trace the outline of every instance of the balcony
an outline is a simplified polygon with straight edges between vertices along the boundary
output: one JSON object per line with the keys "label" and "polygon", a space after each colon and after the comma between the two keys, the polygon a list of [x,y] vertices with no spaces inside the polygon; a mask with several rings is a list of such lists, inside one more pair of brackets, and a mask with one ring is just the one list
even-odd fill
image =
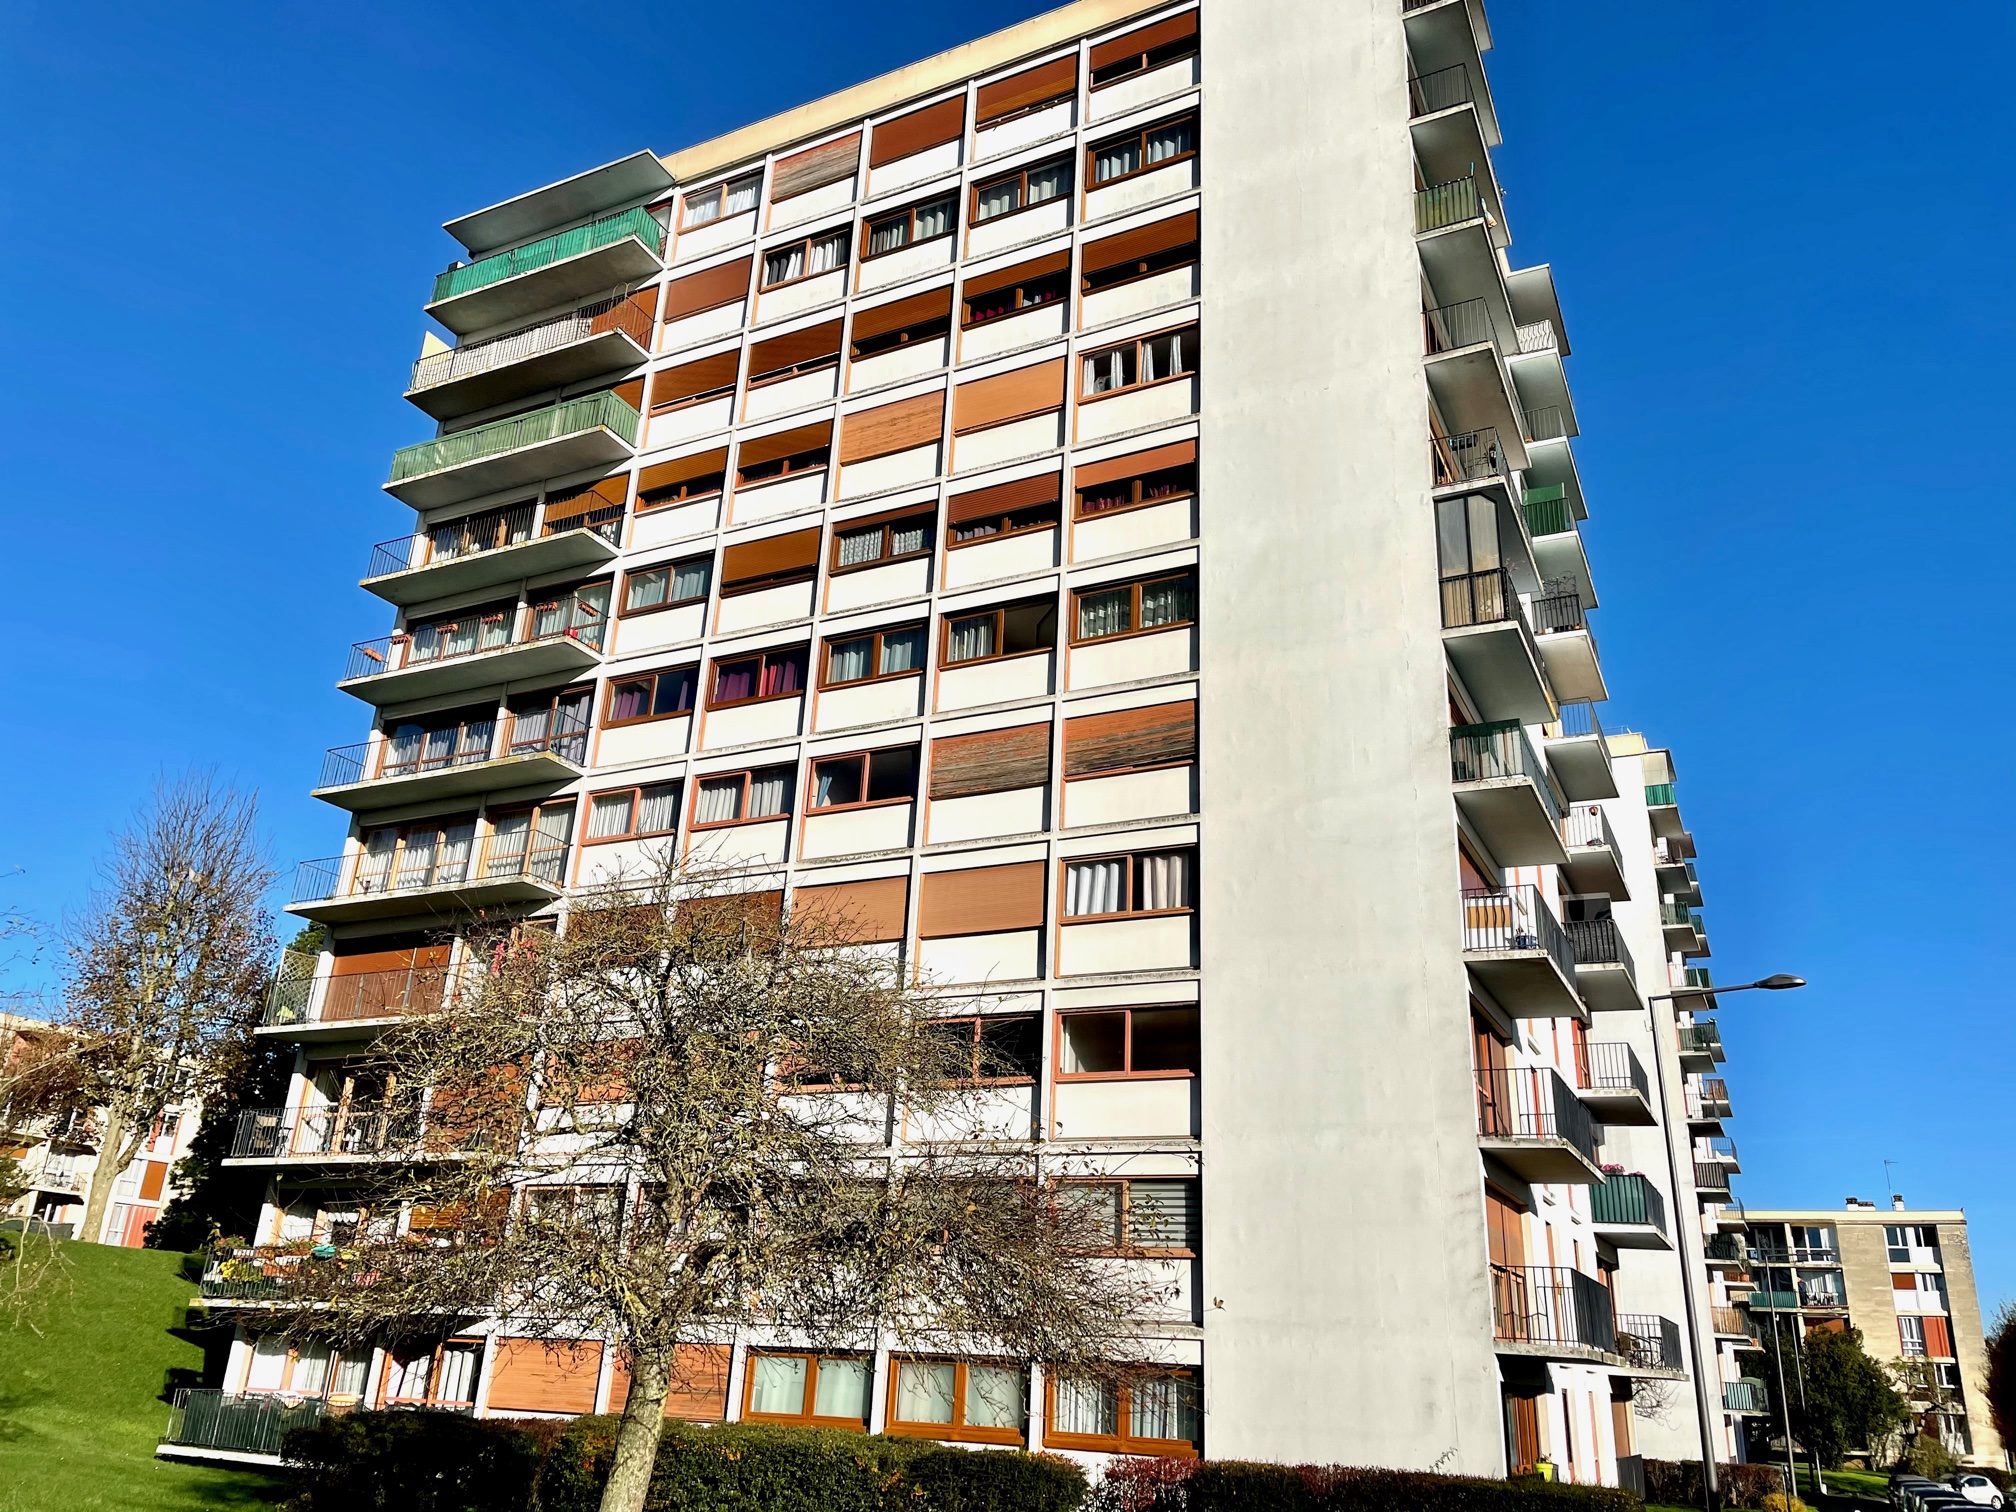
{"label": "balcony", "polygon": [[568,313],[492,337],[425,354],[415,363],[406,397],[431,417],[446,421],[535,393],[557,390],[639,367],[649,358],[652,316],[643,306],[623,297],[586,304]]}
{"label": "balcony", "polygon": [[1711,1308],[1712,1330],[1717,1337],[1744,1340],[1754,1347],[1758,1337],[1755,1327],[1740,1308],[1732,1307],[1717,1307]]}
{"label": "balcony", "polygon": [[1411,118],[1418,118],[1474,102],[1478,93],[1473,87],[1471,69],[1466,63],[1456,63],[1408,79]]}
{"label": "balcony", "polygon": [[1741,1305],[1753,1312],[1798,1312],[1800,1305],[1797,1293],[1789,1289],[1756,1288],[1741,1299]]}
{"label": "balcony", "polygon": [[1679,1331],[1676,1324],[1662,1315],[1628,1314],[1616,1315],[1617,1353],[1631,1365],[1633,1375],[1680,1379],[1685,1376]]}
{"label": "balcony", "polygon": [[571,509],[576,498],[548,500],[544,523],[536,523],[540,507],[529,503],[441,524],[419,533],[397,537],[374,546],[361,587],[400,607],[571,570],[593,570],[617,556],[626,511],[620,497],[612,505],[591,494],[599,508]]}
{"label": "balcony", "polygon": [[1605,700],[1607,696],[1593,638],[1585,617],[1585,606],[1580,594],[1572,589],[1555,590],[1551,584],[1530,603],[1531,621],[1550,683],[1557,697],[1566,702]]}
{"label": "balcony", "polygon": [[1518,398],[1502,356],[1500,342],[1511,339],[1512,331],[1498,329],[1493,321],[1505,307],[1479,297],[1454,302],[1424,311],[1425,356],[1424,371],[1438,415],[1454,432],[1493,431],[1505,449],[1505,458],[1514,468],[1523,468],[1528,460]]}
{"label": "balcony", "polygon": [[239,1114],[230,1156],[233,1161],[287,1161],[370,1160],[395,1155],[409,1147],[420,1129],[418,1108],[329,1107],[245,1110]]}
{"label": "balcony", "polygon": [[1679,1056],[1683,1067],[1692,1070],[1704,1070],[1724,1061],[1726,1057],[1717,1022],[1711,1019],[1679,1026],[1678,1035]]}
{"label": "balcony", "polygon": [[1697,1159],[1694,1163],[1694,1182],[1698,1195],[1705,1201],[1726,1202],[1730,1195],[1730,1176],[1728,1167],[1719,1162]]}
{"label": "balcony", "polygon": [[1704,924],[1700,915],[1679,904],[1662,902],[1660,906],[1661,926],[1668,951],[1678,951],[1684,956],[1697,957],[1708,953]]}
{"label": "balcony", "polygon": [[240,1395],[213,1389],[176,1388],[172,1401],[168,1429],[160,1444],[162,1454],[179,1457],[278,1463],[282,1441],[287,1431],[316,1424],[326,1412],[323,1400],[284,1398],[274,1395]]}
{"label": "balcony", "polygon": [[1465,890],[1462,894],[1464,960],[1470,972],[1505,1012],[1517,1017],[1573,1017],[1586,1021],[1588,1012],[1575,986],[1575,951],[1536,886],[1525,884],[1502,889]]}
{"label": "balcony", "polygon": [[1699,1159],[1718,1164],[1730,1175],[1740,1173],[1742,1167],[1734,1140],[1724,1135],[1711,1135],[1702,1142]]}
{"label": "balcony", "polygon": [[1555,711],[1541,664],[1539,648],[1523,614],[1515,584],[1503,568],[1441,578],[1441,608],[1444,646],[1450,663],[1487,722],[1515,721],[1533,724],[1554,718]]}
{"label": "balcony", "polygon": [[1476,1074],[1480,1148],[1528,1182],[1590,1184],[1603,1180],[1596,1158],[1594,1122],[1567,1082],[1549,1067],[1480,1070]]}
{"label": "balcony", "polygon": [[1732,1233],[1716,1233],[1708,1236],[1704,1242],[1705,1258],[1708,1266],[1741,1270],[1747,1263],[1747,1253],[1739,1235]]}
{"label": "balcony", "polygon": [[432,508],[593,468],[606,468],[633,456],[639,435],[640,413],[610,389],[456,432],[397,450],[385,490],[416,509]]}
{"label": "balcony", "polygon": [[[400,632],[354,645],[339,688],[368,703],[380,706],[546,678],[568,679],[592,669],[600,661],[606,616],[598,602],[577,594],[565,599],[527,606],[521,611],[486,613],[474,611],[460,620],[429,622],[410,633]],[[519,620],[517,634],[512,634],[512,619]]]}
{"label": "balcony", "polygon": [[360,811],[433,801],[488,792],[537,789],[546,793],[582,775],[586,752],[585,732],[499,751],[489,730],[479,730],[477,744],[467,744],[468,728],[463,728],[464,742],[442,750],[426,737],[410,740],[396,734],[327,751],[319,783],[311,795],[342,809]]}
{"label": "balcony", "polygon": [[368,1031],[411,1014],[437,1011],[452,987],[449,967],[415,967],[317,978],[313,965],[299,966],[291,954],[269,988],[261,1029],[287,1029],[289,1039],[323,1038]]}
{"label": "balcony", "polygon": [[1494,1337],[1500,1352],[1533,1355],[1541,1358],[1609,1364],[1618,1351],[1610,1294],[1598,1281],[1578,1271],[1559,1267],[1516,1267],[1491,1265]]}
{"label": "balcony", "polygon": [[1669,782],[1645,786],[1644,790],[1650,823],[1655,837],[1667,840],[1678,840],[1685,832],[1680,818],[1674,785]]}
{"label": "balcony", "polygon": [[1565,849],[1565,878],[1571,890],[1580,895],[1602,895],[1617,900],[1628,900],[1629,894],[1621,866],[1620,850],[1604,809],[1599,804],[1577,804],[1565,816],[1562,832]]}
{"label": "balcony", "polygon": [[1759,1415],[1768,1412],[1768,1395],[1764,1381],[1757,1378],[1742,1378],[1737,1381],[1724,1383],[1724,1409],[1728,1412],[1741,1415]]}
{"label": "balcony", "polygon": [[1543,748],[1559,786],[1570,802],[1594,802],[1619,796],[1609,756],[1607,740],[1592,702],[1561,702],[1556,720],[1543,729]]}
{"label": "balcony", "polygon": [[1567,920],[1562,926],[1575,952],[1575,979],[1581,996],[1593,1012],[1636,1011],[1643,1006],[1635,976],[1635,964],[1615,919]]}
{"label": "balcony", "polygon": [[1557,865],[1568,857],[1561,840],[1562,815],[1549,778],[1518,720],[1455,727],[1449,732],[1456,807],[1501,866]]}
{"label": "balcony", "polygon": [[1549,416],[1550,424],[1528,423],[1525,434],[1534,442],[1561,440],[1579,435],[1579,426],[1565,372],[1562,344],[1550,319],[1523,323],[1518,329],[1517,348],[1507,353],[1507,364],[1519,405],[1528,417]]}
{"label": "balcony", "polygon": [[594,296],[661,271],[664,234],[656,219],[644,208],[632,208],[471,263],[454,265],[438,276],[425,312],[460,337]]}
{"label": "balcony", "polygon": [[1590,1191],[1592,1222],[1599,1236],[1619,1248],[1671,1250],[1666,1206],[1662,1195],[1645,1175],[1612,1173]]}
{"label": "balcony", "polygon": [[1689,1123],[1712,1132],[1718,1132],[1722,1120],[1733,1116],[1725,1080],[1721,1078],[1704,1077],[1691,1080],[1686,1090],[1685,1098]]}
{"label": "balcony", "polygon": [[1631,1046],[1622,1042],[1598,1042],[1587,1045],[1583,1084],[1578,1090],[1581,1101],[1595,1119],[1607,1125],[1649,1127],[1657,1125],[1647,1075]]}
{"label": "balcony", "polygon": [[287,912],[326,922],[342,922],[548,902],[563,892],[567,850],[565,845],[526,848],[523,831],[507,835],[490,834],[481,859],[471,859],[471,840],[464,838],[437,846],[408,848],[396,858],[389,852],[369,853],[360,848],[342,855],[299,863]]}
{"label": "balcony", "polygon": [[297,1248],[276,1246],[238,1247],[206,1267],[199,1280],[199,1296],[207,1302],[252,1303],[276,1300],[284,1294],[286,1273],[310,1257]]}
{"label": "balcony", "polygon": [[1523,512],[1533,544],[1537,569],[1545,579],[1562,582],[1573,589],[1587,608],[1598,606],[1582,538],[1562,485],[1525,489],[1523,496]]}

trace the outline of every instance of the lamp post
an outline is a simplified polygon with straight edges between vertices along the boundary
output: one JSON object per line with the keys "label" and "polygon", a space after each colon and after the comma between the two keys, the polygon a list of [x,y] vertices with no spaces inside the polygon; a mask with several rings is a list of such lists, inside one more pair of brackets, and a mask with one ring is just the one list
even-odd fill
{"label": "lamp post", "polygon": [[[1692,1263],[1682,1243],[1680,1248],[1683,1300],[1690,1326],[1687,1332],[1694,1363],[1693,1369],[1699,1433],[1703,1458],[1704,1512],[1720,1512],[1721,1500],[1715,1446],[1710,1426],[1711,1414],[1718,1410],[1711,1406],[1697,1328],[1698,1312]],[[1663,1048],[1659,1040],[1656,1017],[1651,1016],[1650,1004],[1686,996],[1701,996],[1748,990],[1787,990],[1806,986],[1805,978],[1779,972],[1748,984],[1651,995],[1647,998],[1661,1108],[1670,1111]],[[1669,1124],[1666,1140],[1670,1180],[1676,1203],[1681,1187],[1678,1158]]]}

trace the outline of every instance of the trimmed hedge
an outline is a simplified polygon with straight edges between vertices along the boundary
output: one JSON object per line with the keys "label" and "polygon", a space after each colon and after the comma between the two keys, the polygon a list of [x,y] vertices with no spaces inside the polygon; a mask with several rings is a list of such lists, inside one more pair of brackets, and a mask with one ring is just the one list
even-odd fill
{"label": "trimmed hedge", "polygon": [[1512,1481],[1337,1466],[1287,1466],[1230,1461],[1114,1461],[1091,1503],[1093,1512],[1641,1512],[1636,1494],[1615,1488],[1566,1486],[1528,1476]]}
{"label": "trimmed hedge", "polygon": [[564,1423],[475,1418],[443,1411],[405,1410],[346,1412],[288,1432],[282,1444],[295,1492],[286,1504],[291,1512],[391,1512],[533,1512],[532,1487],[543,1460],[560,1437]]}
{"label": "trimmed hedge", "polygon": [[[1703,1503],[1702,1463],[1695,1461],[1674,1462],[1648,1458],[1643,1461],[1646,1480],[1646,1500],[1654,1504],[1694,1507]],[[1718,1479],[1724,1505],[1731,1508],[1760,1508],[1765,1496],[1784,1491],[1784,1477],[1777,1465],[1725,1462],[1717,1465]]]}

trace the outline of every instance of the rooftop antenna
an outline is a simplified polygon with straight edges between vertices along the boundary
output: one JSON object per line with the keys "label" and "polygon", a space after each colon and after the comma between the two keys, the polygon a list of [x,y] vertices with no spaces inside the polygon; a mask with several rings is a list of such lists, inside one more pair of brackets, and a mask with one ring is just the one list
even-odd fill
{"label": "rooftop antenna", "polygon": [[1896,1191],[1891,1175],[1891,1171],[1896,1162],[1887,1158],[1883,1160],[1886,1177],[1886,1186],[1894,1202]]}

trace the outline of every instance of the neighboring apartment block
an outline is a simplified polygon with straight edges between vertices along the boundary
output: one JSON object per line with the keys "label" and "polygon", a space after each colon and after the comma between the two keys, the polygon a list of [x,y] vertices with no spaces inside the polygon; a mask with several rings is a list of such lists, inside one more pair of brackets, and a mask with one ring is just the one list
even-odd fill
{"label": "neighboring apartment block", "polygon": [[1897,1195],[1887,1210],[1852,1196],[1841,1209],[1749,1211],[1751,1289],[1743,1301],[1759,1333],[1770,1334],[1773,1325],[1802,1334],[1851,1327],[1861,1331],[1865,1350],[1878,1362],[1909,1365],[1917,1379],[1909,1393],[1919,1426],[1969,1463],[2002,1467],[2007,1453],[1987,1411],[1985,1334],[1975,1285],[1965,1214],[1959,1210],[1913,1210]]}
{"label": "neighboring apartment block", "polygon": [[359,1219],[345,1173],[369,1153],[383,1092],[361,1052],[386,1021],[440,1003],[472,913],[564,914],[569,891],[664,853],[734,860],[786,907],[842,903],[984,1037],[1017,1053],[1017,1136],[1111,1186],[1117,1255],[1162,1268],[1178,1295],[1153,1330],[1173,1374],[1129,1391],[1017,1373],[1007,1409],[966,1417],[972,1362],[809,1354],[788,1337],[743,1337],[673,1405],[686,1416],[832,1424],[1067,1451],[1328,1460],[1494,1474],[1546,1460],[1575,1482],[1634,1481],[1640,1452],[1700,1456],[1695,1362],[1714,1359],[1706,1410],[1720,1455],[1737,1447],[1704,1285],[1727,1177],[1695,1109],[1720,1046],[1686,959],[1706,953],[1668,753],[1604,731],[1565,332],[1548,267],[1518,267],[1489,149],[1498,142],[1478,0],[1087,0],[667,158],[643,152],[450,223],[471,258],[439,275],[426,311],[457,343],[429,337],[407,393],[440,433],[395,455],[388,491],[415,510],[414,529],[374,549],[363,586],[393,609],[396,629],[355,647],[340,685],[369,709],[366,738],[329,754],[316,795],[353,816],[341,853],[300,867],[291,909],[330,930],[316,966],[277,982],[265,1032],[300,1045],[289,1105],[246,1117],[235,1157],[273,1172],[257,1242],[204,1285],[244,1318],[222,1394],[189,1398],[170,1437],[181,1451],[254,1446],[257,1415],[366,1400],[526,1414],[620,1407],[621,1362],[588,1338],[564,1361],[475,1320],[449,1340],[340,1357],[259,1330],[259,1267],[343,1236]]}

